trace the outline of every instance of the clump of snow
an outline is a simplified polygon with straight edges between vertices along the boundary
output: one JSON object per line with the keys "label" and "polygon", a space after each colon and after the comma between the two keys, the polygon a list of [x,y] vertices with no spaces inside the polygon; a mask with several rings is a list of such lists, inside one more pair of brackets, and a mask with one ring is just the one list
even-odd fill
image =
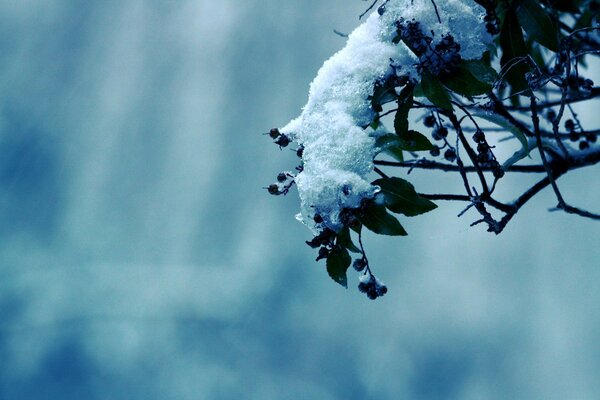
{"label": "clump of snow", "polygon": [[300,116],[280,130],[304,146],[303,156],[304,168],[295,178],[301,201],[301,212],[297,217],[316,233],[320,229],[313,221],[314,214],[318,214],[324,219],[323,225],[337,231],[342,226],[338,216],[342,208],[357,208],[363,198],[373,198],[378,189],[366,180],[367,176],[373,169],[373,159],[376,152],[374,139],[364,127],[371,123],[375,115],[368,97],[372,95],[375,81],[383,77],[389,71],[391,62],[396,66],[402,66],[402,72],[418,79],[419,75],[415,67],[416,57],[403,43],[396,45],[391,42],[396,33],[395,22],[400,18],[418,20],[424,33],[433,32],[434,41],[441,39],[442,34],[451,33],[461,46],[460,54],[463,59],[479,59],[491,40],[483,22],[484,9],[472,0],[435,0],[441,20],[439,23],[431,0],[389,0],[385,5],[385,11],[381,16],[375,11],[350,34],[346,46],[324,63],[310,87],[309,98]]}

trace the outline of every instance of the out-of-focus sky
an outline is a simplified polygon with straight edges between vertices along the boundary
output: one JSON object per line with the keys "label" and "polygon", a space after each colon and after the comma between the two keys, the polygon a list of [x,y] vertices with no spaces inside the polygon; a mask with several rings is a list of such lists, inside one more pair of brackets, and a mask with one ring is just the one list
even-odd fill
{"label": "out-of-focus sky", "polygon": [[[404,238],[364,237],[372,265],[391,292],[373,303],[354,289],[356,277],[351,274],[349,291],[333,283],[305,244],[311,233],[293,219],[299,204],[294,192],[285,198],[268,197],[263,188],[280,171],[295,166],[294,153],[277,149],[262,133],[295,117],[306,100],[308,86],[322,62],[345,44],[332,30],[351,32],[368,3],[360,0],[306,0],[54,1],[0,0],[0,383],[0,399],[559,399],[593,399],[600,393],[600,244],[598,223],[546,211],[556,203],[548,191],[529,203],[500,236],[493,236],[480,227],[468,228],[474,214],[456,218],[463,205],[449,203],[422,217],[402,220],[410,235]],[[569,200],[599,210],[598,168],[574,173],[560,182]],[[456,176],[414,171],[410,180],[424,192],[456,188]],[[506,183],[506,197],[511,198],[531,178],[521,177]]]}

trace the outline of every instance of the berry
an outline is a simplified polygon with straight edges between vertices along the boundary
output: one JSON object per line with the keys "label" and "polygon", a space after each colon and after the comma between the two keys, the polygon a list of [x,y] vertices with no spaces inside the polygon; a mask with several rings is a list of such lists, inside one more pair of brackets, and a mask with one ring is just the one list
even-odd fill
{"label": "berry", "polygon": [[[448,132],[447,128],[443,127],[439,127],[435,129],[433,133],[435,140],[435,134],[436,135],[440,137],[438,138],[446,138],[448,134]],[[438,139],[436,139],[436,140],[440,140]]]}
{"label": "berry", "polygon": [[366,262],[365,260],[361,258],[362,259],[356,259],[353,263],[353,267],[356,271],[360,272],[363,271],[366,266]]}
{"label": "berry", "polygon": [[272,139],[276,139],[281,134],[279,130],[276,128],[272,128],[269,133],[269,135]]}
{"label": "berry", "polygon": [[378,296],[377,290],[373,287],[371,287],[367,292],[367,297],[372,300],[375,300]]}
{"label": "berry", "polygon": [[597,140],[597,135],[591,133],[587,133],[589,134],[586,134],[586,140],[591,143],[595,143]]}
{"label": "berry", "polygon": [[478,129],[474,134],[473,136],[473,140],[477,143],[486,141],[485,140],[485,135],[483,131]]}
{"label": "berry", "polygon": [[456,153],[454,149],[449,149],[445,151],[444,156],[445,159],[450,162],[454,162],[456,159]]}
{"label": "berry", "polygon": [[287,180],[287,176],[286,174],[282,172],[277,175],[277,181],[280,182],[285,182]]}
{"label": "berry", "polygon": [[267,187],[268,193],[269,193],[273,195],[277,195],[281,194],[280,189],[279,191],[279,186],[276,184],[271,184]]}
{"label": "berry", "polygon": [[549,110],[546,115],[546,117],[549,121],[553,122],[556,117],[557,116],[555,111],[553,110]]}
{"label": "berry", "polygon": [[589,148],[589,143],[587,141],[583,140],[584,141],[579,142],[579,149],[581,150],[585,150]]}
{"label": "berry", "polygon": [[575,129],[575,125],[573,120],[571,119],[567,119],[564,124],[566,130],[567,129],[569,131],[573,131]]}
{"label": "berry", "polygon": [[303,154],[304,148],[305,147],[301,146],[296,150],[296,153],[297,157],[302,158]]}
{"label": "berry", "polygon": [[478,153],[486,153],[490,150],[490,146],[485,142],[480,142],[482,143],[478,143],[477,148]]}
{"label": "berry", "polygon": [[439,156],[441,152],[439,147],[435,146],[431,151],[430,149],[430,155],[434,157],[438,157]]}
{"label": "berry", "polygon": [[377,11],[380,16],[384,14],[386,9],[385,7],[385,3],[384,5],[381,5],[377,10]]}
{"label": "berry", "polygon": [[501,168],[496,168],[494,169],[493,170],[493,174],[496,179],[499,179],[503,177],[505,173],[503,169]]}
{"label": "berry", "polygon": [[433,115],[430,115],[426,116],[423,122],[424,126],[428,127],[430,128],[434,126],[436,121],[435,117]]}
{"label": "berry", "polygon": [[489,152],[484,152],[486,153],[479,153],[477,156],[478,161],[481,163],[485,163],[489,161],[491,157],[490,156]]}
{"label": "berry", "polygon": [[317,214],[316,213],[313,217],[314,222],[318,224],[322,223],[323,221],[323,219],[321,215]]}
{"label": "berry", "polygon": [[288,136],[284,134],[280,134],[273,142],[281,147],[285,147],[290,144],[290,140]]}
{"label": "berry", "polygon": [[363,293],[365,293],[369,290],[370,286],[368,283],[364,282],[360,282],[358,286],[359,291]]}
{"label": "berry", "polygon": [[569,132],[569,140],[570,140],[574,142],[578,141],[580,138],[580,134],[574,130],[573,130]]}

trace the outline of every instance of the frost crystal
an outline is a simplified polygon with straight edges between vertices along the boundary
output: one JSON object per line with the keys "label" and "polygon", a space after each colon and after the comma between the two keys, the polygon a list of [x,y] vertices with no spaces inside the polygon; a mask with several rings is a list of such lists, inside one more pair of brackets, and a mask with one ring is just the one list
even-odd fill
{"label": "frost crystal", "polygon": [[378,189],[365,180],[373,168],[373,159],[375,155],[375,140],[364,127],[368,126],[376,115],[369,99],[373,92],[375,81],[384,77],[393,63],[397,71],[400,67],[403,73],[418,80],[415,55],[402,43],[395,45],[392,41],[396,32],[395,22],[401,18],[418,21],[423,31],[432,34],[435,45],[449,32],[460,45],[460,56],[464,59],[476,59],[481,57],[491,39],[485,28],[484,9],[472,0],[435,0],[441,21],[439,22],[431,0],[389,0],[382,15],[374,11],[366,21],[350,34],[346,46],[324,63],[310,87],[309,98],[300,116],[280,130],[304,147],[303,155],[304,169],[296,178],[301,204],[301,211],[298,218],[316,233],[319,229],[312,219],[316,213],[323,218],[323,225],[337,231],[340,227],[339,214],[342,208],[357,208],[363,198],[372,198]]}

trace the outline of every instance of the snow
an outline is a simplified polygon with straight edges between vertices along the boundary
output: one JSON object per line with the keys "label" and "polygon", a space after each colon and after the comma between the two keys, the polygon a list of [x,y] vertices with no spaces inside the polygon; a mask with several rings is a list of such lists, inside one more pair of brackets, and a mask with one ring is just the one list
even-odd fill
{"label": "snow", "polygon": [[[390,0],[385,5],[385,11],[381,16],[375,11],[366,20],[350,34],[345,47],[324,63],[310,86],[309,98],[300,115],[280,130],[304,147],[303,158],[304,169],[295,177],[301,201],[301,211],[297,218],[316,233],[325,226],[337,231],[342,226],[338,216],[341,209],[358,207],[362,199],[373,197],[379,188],[370,184],[366,178],[373,169],[373,161],[376,151],[373,134],[363,128],[371,123],[375,115],[368,97],[372,94],[375,81],[389,72],[391,62],[402,67],[402,72],[418,80],[419,75],[415,67],[416,57],[403,43],[396,45],[392,43],[396,31],[395,23],[399,18],[419,20],[423,32],[434,32],[434,41],[441,38],[442,34],[451,33],[461,46],[461,58],[466,59],[479,59],[491,41],[483,23],[484,9],[471,0],[435,0],[442,23],[439,23],[431,0]],[[314,214],[319,214],[325,222],[318,225],[313,222]]]}

